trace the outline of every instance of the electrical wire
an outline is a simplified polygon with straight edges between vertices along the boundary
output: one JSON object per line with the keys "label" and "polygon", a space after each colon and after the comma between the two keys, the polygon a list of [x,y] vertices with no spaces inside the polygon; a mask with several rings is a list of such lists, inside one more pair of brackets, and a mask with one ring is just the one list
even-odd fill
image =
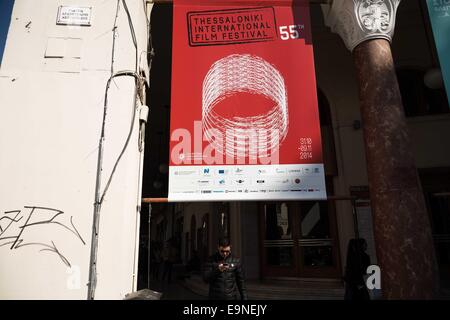
{"label": "electrical wire", "polygon": [[[112,80],[117,77],[127,76],[131,76],[135,78],[135,90],[133,102],[133,115],[130,127],[125,144],[124,145],[121,152],[117,158],[108,180],[107,184],[103,192],[99,202],[102,203],[112,180],[115,172],[120,161],[122,157],[128,146],[134,127],[134,120],[136,113],[136,99],[138,92],[140,77],[138,73],[138,65],[139,61],[138,54],[138,48],[135,30],[133,25],[132,18],[125,0],[121,0],[125,11],[127,16],[132,38],[136,53],[135,68],[135,72],[126,70],[118,72],[112,75],[108,80],[105,92],[104,116],[103,120],[102,131],[102,137],[104,137],[104,133],[106,121],[107,108],[108,102],[108,93],[110,86]],[[113,46],[114,48],[115,39],[114,37]],[[113,59],[112,64],[115,63]]]}
{"label": "electrical wire", "polygon": [[[128,146],[133,132],[136,113],[136,98],[138,94],[139,82],[140,76],[132,71],[124,71],[116,73],[113,77],[111,77],[108,82],[108,88],[112,80],[117,77],[127,76],[131,76],[135,78],[135,92],[133,102],[133,110],[130,127],[127,137],[126,141],[118,157],[112,170],[102,195],[100,199],[100,204],[103,203],[104,198],[108,190],[116,170],[120,161]],[[107,104],[107,96],[105,96],[105,101]]]}
{"label": "electrical wire", "polygon": [[136,56],[135,71],[138,72],[138,46],[135,32],[132,20],[132,18],[127,5],[126,0],[122,0],[123,5],[128,19],[130,29],[133,42],[136,52]]}
{"label": "electrical wire", "polygon": [[114,67],[113,69],[115,58],[115,41],[116,35],[117,23],[120,7],[120,1],[122,0],[117,0],[116,13],[113,28],[113,38],[112,47],[112,51],[111,58],[112,56],[111,67],[111,77],[114,73]]}
{"label": "electrical wire", "polygon": [[[114,73],[114,63],[115,53],[116,33],[118,16],[119,12],[120,0],[118,0],[114,22],[111,64],[111,75],[107,82],[105,90],[103,119],[100,139],[99,144],[99,151],[97,169],[96,190],[95,197],[92,234],[88,289],[88,299],[94,299],[97,280],[97,274],[96,270],[97,263],[98,241],[98,235],[101,207],[114,175],[119,163],[129,144],[133,130],[136,114],[136,104],[141,78],[138,73],[138,48],[136,36],[131,16],[126,1],[122,0],[123,7],[126,13],[133,43],[135,50],[135,71],[124,70]],[[100,197],[101,180],[101,176],[103,161],[103,144],[105,140],[105,130],[108,105],[108,94],[112,80],[117,77],[123,77],[130,76],[134,78],[135,82],[135,88],[134,92],[131,122],[127,138],[121,151],[115,162],[107,183],[101,196]]]}
{"label": "electrical wire", "polygon": [[147,0],[143,0],[143,4],[144,12],[146,17],[147,29],[147,36],[149,36],[150,21],[148,17],[148,15],[147,8],[148,10],[147,4]]}

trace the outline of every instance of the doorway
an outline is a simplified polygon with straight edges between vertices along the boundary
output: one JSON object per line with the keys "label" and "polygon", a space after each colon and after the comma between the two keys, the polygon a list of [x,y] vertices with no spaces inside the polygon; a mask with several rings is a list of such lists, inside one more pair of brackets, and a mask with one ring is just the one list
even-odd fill
{"label": "doorway", "polygon": [[320,201],[306,201],[302,202],[279,202],[261,203],[260,208],[261,254],[262,277],[269,278],[287,277],[292,278],[339,278],[341,274],[339,256],[339,249],[334,206],[334,202]]}

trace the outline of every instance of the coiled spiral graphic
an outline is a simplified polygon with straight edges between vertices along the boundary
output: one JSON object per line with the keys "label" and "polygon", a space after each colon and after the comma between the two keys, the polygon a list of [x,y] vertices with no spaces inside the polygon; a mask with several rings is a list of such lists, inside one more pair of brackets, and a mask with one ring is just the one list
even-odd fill
{"label": "coiled spiral graphic", "polygon": [[[206,138],[218,151],[231,157],[246,154],[246,149],[251,157],[276,151],[287,135],[289,123],[287,93],[283,76],[273,65],[260,57],[248,54],[233,54],[216,61],[205,76],[203,83],[202,106],[202,119],[203,131]],[[244,117],[236,116],[226,117],[215,112],[214,108],[222,101],[239,93],[245,93],[260,95],[273,101],[273,106],[264,114]],[[241,140],[242,136],[248,136],[249,132],[257,132],[258,136],[257,142],[253,143],[246,140]],[[225,147],[214,138],[214,130],[218,131],[225,138]],[[261,136],[266,137],[261,140]]]}

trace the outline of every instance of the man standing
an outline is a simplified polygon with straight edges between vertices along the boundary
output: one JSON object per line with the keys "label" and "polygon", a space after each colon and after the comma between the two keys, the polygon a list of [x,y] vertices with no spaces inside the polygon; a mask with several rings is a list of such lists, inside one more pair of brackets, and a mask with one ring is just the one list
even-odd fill
{"label": "man standing", "polygon": [[229,239],[225,238],[219,239],[218,247],[218,251],[207,260],[209,261],[205,264],[204,279],[209,285],[209,299],[214,300],[238,300],[238,290],[241,300],[247,300],[247,294],[244,281],[244,277],[240,259],[233,257],[231,253],[231,247]]}

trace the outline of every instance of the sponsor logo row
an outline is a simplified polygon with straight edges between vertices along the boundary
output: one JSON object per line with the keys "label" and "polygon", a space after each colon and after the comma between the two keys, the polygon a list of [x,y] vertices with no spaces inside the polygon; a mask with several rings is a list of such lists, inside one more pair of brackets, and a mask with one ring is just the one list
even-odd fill
{"label": "sponsor logo row", "polygon": [[239,175],[247,175],[251,174],[264,175],[289,175],[298,174],[302,175],[317,174],[321,174],[321,168],[319,167],[297,168],[293,169],[287,168],[264,168],[250,169],[242,167],[230,168],[214,168],[205,167],[197,169],[178,169],[174,171],[174,175],[179,176],[190,176],[194,175],[209,176],[216,176]]}
{"label": "sponsor logo row", "polygon": [[190,181],[193,185],[204,186],[228,186],[232,185],[235,186],[244,185],[246,186],[253,185],[298,185],[302,184],[302,179],[298,178],[270,178],[272,179],[256,178],[251,179],[244,177],[242,178],[236,178],[202,179],[198,179]]}
{"label": "sponsor logo row", "polygon": [[174,192],[172,193],[179,194],[207,194],[228,193],[226,194],[235,193],[241,194],[246,193],[284,193],[295,192],[310,193],[315,192],[319,192],[323,191],[317,188],[308,188],[306,189],[250,189],[228,190],[198,190],[182,191]]}

